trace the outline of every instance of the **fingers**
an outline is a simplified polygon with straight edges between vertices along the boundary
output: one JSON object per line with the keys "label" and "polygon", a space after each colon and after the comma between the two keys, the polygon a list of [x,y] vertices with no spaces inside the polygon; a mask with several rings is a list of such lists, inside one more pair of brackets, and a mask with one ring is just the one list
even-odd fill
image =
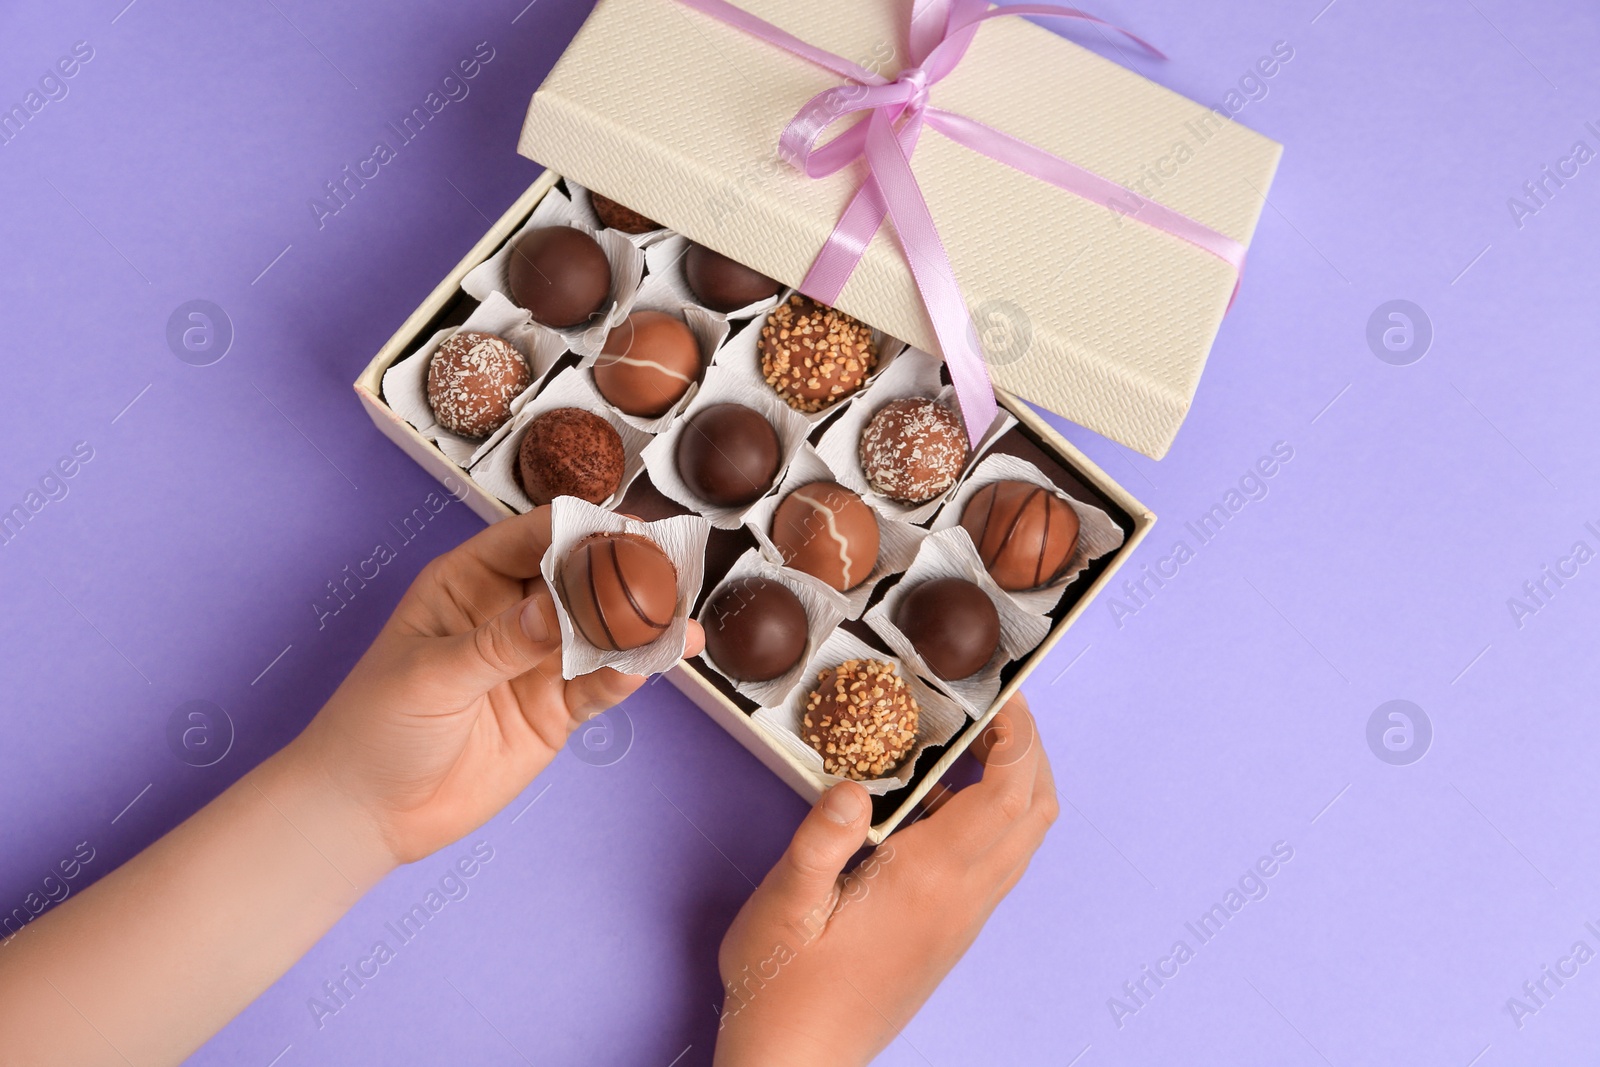
{"label": "fingers", "polygon": [[982,780],[959,791],[924,822],[937,825],[950,846],[966,857],[976,857],[998,842],[1033,805],[1042,753],[1035,724],[1020,693],[1003,706],[971,749],[986,766]]}
{"label": "fingers", "polygon": [[494,523],[451,551],[471,558],[496,573],[518,580],[527,580],[539,576],[542,558],[550,545],[550,508],[546,506]]}
{"label": "fingers", "polygon": [[466,690],[478,694],[525,673],[540,668],[545,661],[559,655],[561,638],[554,605],[547,585],[540,581],[532,595],[471,630],[442,638],[446,670],[452,670]]}
{"label": "fingers", "polygon": [[[864,842],[871,815],[870,795],[856,783],[843,782],[830,789],[799,825],[787,850],[765,878],[757,894],[765,898],[762,903],[785,921],[801,921],[820,908],[830,908],[842,869]],[[826,910],[817,916],[819,922],[826,918]]]}
{"label": "fingers", "polygon": [[566,704],[574,727],[618,704],[640,688],[647,680],[644,676],[620,673],[608,666],[566,681],[564,690]]}

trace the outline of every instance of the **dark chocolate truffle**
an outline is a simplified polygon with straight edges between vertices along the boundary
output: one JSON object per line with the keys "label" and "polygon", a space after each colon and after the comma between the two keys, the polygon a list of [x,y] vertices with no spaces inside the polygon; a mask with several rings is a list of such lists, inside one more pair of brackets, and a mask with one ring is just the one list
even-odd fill
{"label": "dark chocolate truffle", "polygon": [[558,408],[543,413],[532,419],[522,439],[519,455],[519,470],[523,489],[535,505],[542,506],[561,496],[575,496],[597,505],[602,504],[614,494],[620,485],[625,465],[625,455],[620,436],[614,427],[600,416],[578,408]]}
{"label": "dark chocolate truffle", "polygon": [[932,671],[943,680],[960,680],[977,673],[991,660],[999,646],[1001,634],[999,614],[992,600],[980,586],[960,578],[940,578],[921,583],[906,593],[897,606],[893,620]]}
{"label": "dark chocolate truffle", "polygon": [[661,228],[657,222],[611,199],[591,191],[590,196],[591,203],[597,215],[604,226],[634,235],[644,234]]}
{"label": "dark chocolate truffle", "polygon": [[715,311],[726,313],[738,310],[756,302],[775,296],[782,288],[781,283],[715,251],[692,243],[684,256],[684,272],[687,283],[700,303]]}
{"label": "dark chocolate truffle", "polygon": [[710,600],[705,616],[706,653],[721,671],[738,682],[760,682],[778,678],[797,666],[807,648],[808,620],[799,598],[787,587],[776,581],[755,576],[732,580]]}
{"label": "dark chocolate truffle", "polygon": [[461,331],[448,338],[437,348],[429,363],[426,390],[428,402],[438,423],[451,432],[472,438],[486,437],[510,419],[512,400],[532,383],[531,370],[521,353],[504,340],[491,334],[473,331]]}
{"label": "dark chocolate truffle", "polygon": [[630,415],[653,418],[665,414],[691,387],[700,373],[701,354],[697,340],[684,321],[661,311],[643,310],[632,312],[625,321],[611,330],[593,367],[594,384],[601,395],[618,409]]}
{"label": "dark chocolate truffle", "polygon": [[864,581],[876,566],[880,536],[876,514],[855,493],[833,482],[813,482],[795,489],[780,503],[773,517],[772,541],[782,555],[786,565],[810,574],[840,591],[849,591]]}
{"label": "dark chocolate truffle", "polygon": [[957,415],[946,406],[930,399],[906,398],[892,401],[874,415],[863,430],[859,442],[859,459],[867,481],[876,492],[903,503],[922,503],[941,495],[956,481],[969,456],[967,436]]}
{"label": "dark chocolate truffle", "polygon": [[729,402],[706,406],[692,417],[679,435],[676,447],[676,466],[680,476],[694,495],[714,506],[741,507],[755,501],[771,488],[781,465],[781,448],[777,433],[765,417],[750,408]]}
{"label": "dark chocolate truffle", "polygon": [[825,772],[863,781],[891,775],[915,746],[920,711],[915,697],[892,663],[875,660],[850,660],[820,674],[817,685],[806,698],[801,737],[823,757]]}
{"label": "dark chocolate truffle", "polygon": [[595,534],[578,543],[564,562],[559,573],[560,594],[578,634],[598,649],[619,651],[640,647],[660,637],[669,628],[677,609],[677,579],[675,566],[658,545],[643,536],[629,534]]}
{"label": "dark chocolate truffle", "polygon": [[1062,575],[1075,552],[1079,532],[1079,520],[1071,505],[1058,494],[1026,481],[1002,480],[984,486],[966,503],[961,520],[989,573],[1002,588],[1013,592],[1049,586]]}
{"label": "dark chocolate truffle", "polygon": [[510,251],[507,270],[512,299],[542,324],[559,329],[582,325],[606,306],[611,292],[611,266],[597,240],[575,227],[558,225],[531,230],[518,239]]}
{"label": "dark chocolate truffle", "polygon": [[855,392],[877,365],[877,347],[870,328],[852,317],[797,293],[770,313],[758,340],[763,378],[791,407],[804,412],[818,412]]}

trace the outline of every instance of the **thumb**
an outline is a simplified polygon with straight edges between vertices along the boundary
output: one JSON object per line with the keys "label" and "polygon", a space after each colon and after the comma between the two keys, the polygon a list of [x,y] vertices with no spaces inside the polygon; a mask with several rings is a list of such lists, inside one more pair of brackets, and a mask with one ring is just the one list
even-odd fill
{"label": "thumb", "polygon": [[447,657],[463,682],[482,691],[538,668],[551,656],[559,653],[561,640],[558,622],[548,586],[541,579],[533,594],[473,629],[447,639],[449,649]]}
{"label": "thumb", "polygon": [[863,844],[870,821],[871,806],[869,794],[860,786],[851,782],[842,782],[830,789],[800,824],[788,848],[763,882],[758,893],[768,898],[765,903],[786,920],[799,920],[820,905],[831,904],[843,867]]}

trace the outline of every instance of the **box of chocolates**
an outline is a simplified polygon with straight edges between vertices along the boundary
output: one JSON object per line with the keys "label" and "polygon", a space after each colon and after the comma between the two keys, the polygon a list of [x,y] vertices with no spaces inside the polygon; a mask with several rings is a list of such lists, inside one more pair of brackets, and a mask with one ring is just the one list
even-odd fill
{"label": "box of chocolates", "polygon": [[[520,148],[550,167],[442,282],[366,368],[355,389],[379,428],[489,522],[550,503],[556,539],[545,565],[567,641],[562,670],[658,670],[808,800],[842,778],[861,782],[874,797],[873,842],[899,826],[1091,602],[1153,525],[1154,516],[1033,411],[1031,400],[1158,457],[1176,434],[1238,274],[1218,249],[1247,244],[1279,147],[1042,29],[961,0],[828,0],[797,10],[770,0],[602,0],[532,103]],[[912,121],[959,132],[958,111],[1103,175],[1134,201],[1124,214],[1065,179],[1043,180],[925,132],[911,164],[966,306],[951,320],[904,197],[874,189],[881,154],[816,178],[773,158],[784,120],[819,99],[846,115],[864,99],[904,150]],[[1161,189],[1138,190],[1135,160],[1210,131]],[[847,270],[819,273],[849,219],[872,214]],[[672,663],[689,617],[708,635],[703,655]],[[1076,97],[1086,113],[1045,118],[1027,101]],[[813,48],[873,57],[884,72],[818,59]],[[907,14],[932,16],[944,33],[920,39]],[[830,98],[843,64],[861,93]],[[981,357],[978,400],[966,344]],[[949,329],[971,314],[966,342]]]}

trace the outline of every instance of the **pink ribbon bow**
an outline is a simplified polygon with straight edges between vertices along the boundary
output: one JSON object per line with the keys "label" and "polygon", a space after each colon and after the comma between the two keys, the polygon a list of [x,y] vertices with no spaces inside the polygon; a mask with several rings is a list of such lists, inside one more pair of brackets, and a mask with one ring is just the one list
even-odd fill
{"label": "pink ribbon bow", "polygon": [[[1007,15],[1053,16],[1085,21],[1112,29],[1158,58],[1163,54],[1142,39],[1083,11],[1056,3],[1017,4],[990,10],[990,0],[915,0],[910,27],[911,65],[891,80],[839,56],[813,46],[723,0],[679,0],[686,5],[848,79],[848,83],[816,95],[797,114],[780,137],[780,156],[811,178],[822,178],[864,158],[869,172],[802,282],[801,291],[824,304],[834,304],[886,216],[891,218],[939,342],[974,447],[999,414],[992,385],[973,323],[944,247],[909,163],[925,126],[973,150],[1133,220],[1188,241],[1228,262],[1239,276],[1246,254],[1243,245],[1187,216],[992,127],[960,115],[929,106],[929,89],[956,69],[982,22]],[[837,121],[864,111],[870,115],[824,145],[817,142]]]}

